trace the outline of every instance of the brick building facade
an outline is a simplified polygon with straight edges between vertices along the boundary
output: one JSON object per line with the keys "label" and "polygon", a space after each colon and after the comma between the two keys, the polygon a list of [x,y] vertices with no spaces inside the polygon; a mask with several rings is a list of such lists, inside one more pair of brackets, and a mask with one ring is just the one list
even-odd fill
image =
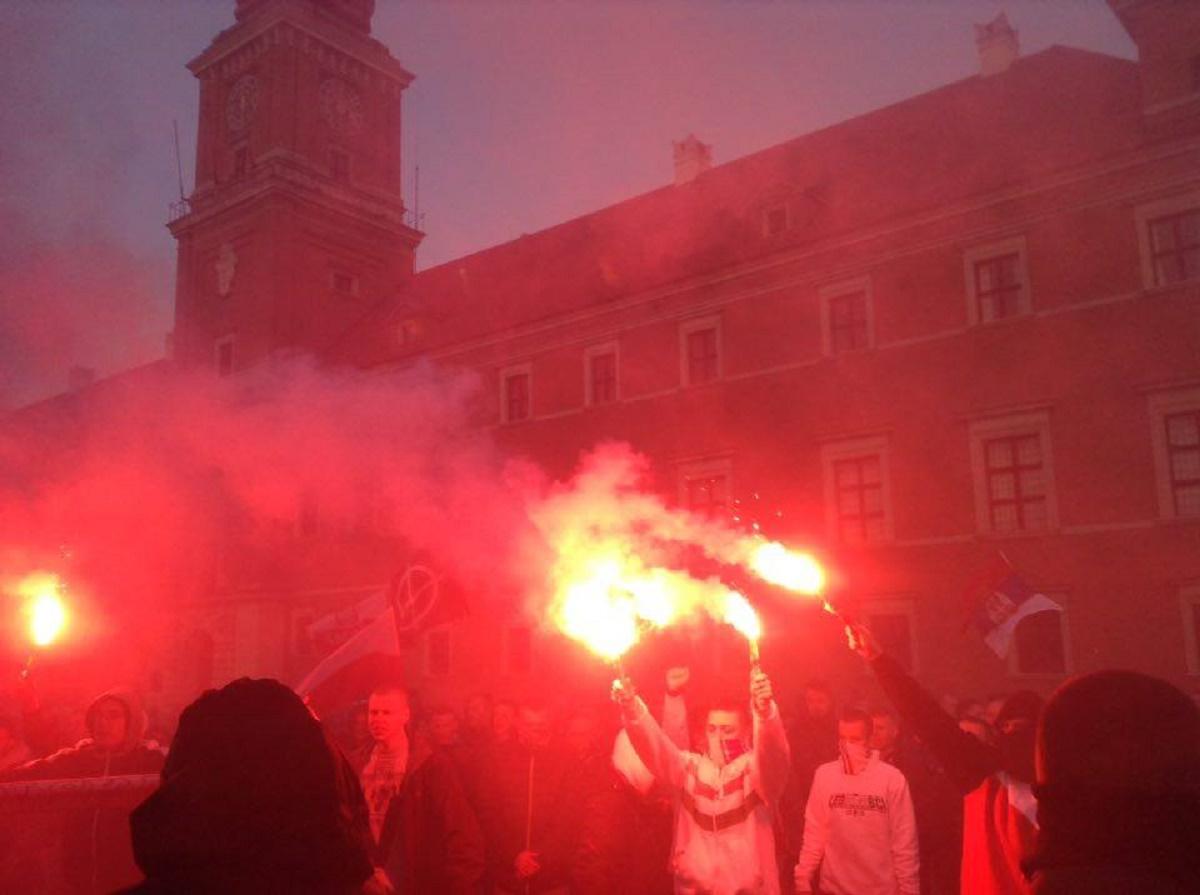
{"label": "brick building facade", "polygon": [[[421,362],[478,371],[483,383],[478,419],[507,453],[531,457],[554,476],[568,475],[580,453],[603,439],[626,440],[653,460],[657,488],[674,502],[717,514],[753,495],[774,520],[771,535],[820,548],[840,574],[839,591],[933,688],[961,693],[1051,686],[1071,672],[1126,665],[1187,684],[1200,669],[1200,8],[1155,0],[1109,0],[1140,50],[1138,63],[1059,46],[1020,58],[1015,33],[1003,20],[979,31],[980,74],[721,166],[694,136],[675,145],[676,182],[592,214],[414,274],[418,240],[400,195],[400,94],[411,78],[369,33],[370,1],[238,0],[237,22],[190,64],[202,90],[195,194],[170,223],[179,244],[175,359],[231,375],[282,352],[311,352],[329,362],[382,368]],[[339,582],[336,563],[311,570],[304,587],[241,599],[235,575],[193,618],[224,658],[212,673],[294,674],[315,658],[296,648],[304,621],[361,596],[371,582]],[[412,659],[414,676],[440,693],[462,693],[486,674],[494,691],[519,691],[531,678],[565,666],[563,645],[516,614],[507,619],[474,617],[431,633]],[[998,554],[1066,608],[1025,622],[1007,664],[962,630],[964,585]],[[764,654],[788,682],[817,673],[862,683],[831,617],[772,603]]]}

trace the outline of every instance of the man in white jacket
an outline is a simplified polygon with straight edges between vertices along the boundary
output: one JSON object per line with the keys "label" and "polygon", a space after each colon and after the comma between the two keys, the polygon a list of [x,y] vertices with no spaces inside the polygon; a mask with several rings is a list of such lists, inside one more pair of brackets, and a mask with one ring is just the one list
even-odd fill
{"label": "man in white jacket", "polygon": [[839,759],[817,767],[806,808],[803,844],[794,876],[797,893],[813,892],[819,880],[819,892],[829,895],[919,895],[919,864],[917,830],[909,789],[903,774],[868,749],[872,718],[864,712],[849,709],[839,722]]}
{"label": "man in white jacket", "polygon": [[639,758],[657,779],[674,792],[675,814],[671,865],[676,895],[779,895],[773,828],[774,811],[790,765],[786,736],[767,676],[755,667],[751,674],[752,722],[741,699],[714,707],[706,714],[706,753],[700,754],[681,749],[665,733],[624,681],[614,688],[614,696],[622,706],[626,730]]}

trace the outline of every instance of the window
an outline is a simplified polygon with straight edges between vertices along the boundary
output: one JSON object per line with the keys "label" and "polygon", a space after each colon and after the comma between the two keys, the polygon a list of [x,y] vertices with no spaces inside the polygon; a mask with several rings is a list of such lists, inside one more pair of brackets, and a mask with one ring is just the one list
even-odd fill
{"label": "window", "polygon": [[336,181],[345,183],[350,181],[350,157],[348,153],[339,149],[330,149],[330,173],[332,178]]}
{"label": "window", "polygon": [[515,368],[511,368],[503,372],[501,378],[501,411],[502,421],[508,423],[526,420],[531,417],[531,372],[528,365]]}
{"label": "window", "polygon": [[821,309],[823,350],[826,355],[832,355],[869,348],[874,345],[872,292],[869,278],[863,278],[822,288],[819,293]]}
{"label": "window", "polygon": [[615,343],[588,349],[585,355],[585,392],[588,404],[592,405],[615,402],[618,397],[618,355]]}
{"label": "window", "polygon": [[1200,209],[1189,210],[1156,218],[1149,221],[1150,248],[1152,259],[1154,285],[1161,286],[1193,279],[1200,276]]}
{"label": "window", "polygon": [[223,377],[231,375],[234,371],[234,337],[228,336],[216,341],[214,348],[214,358],[217,375]]}
{"label": "window", "polygon": [[[1065,612],[1043,611],[1026,617],[1019,622],[1014,632],[1013,648],[1009,655],[1009,665],[1011,673],[1019,675],[1064,675],[1070,670]],[[1057,602],[1062,603],[1060,595],[1048,595]]]}
{"label": "window", "polygon": [[1009,534],[1045,530],[1056,526],[1056,509],[1054,500],[1048,417],[1043,412],[974,423],[971,430],[971,447],[975,484],[977,517],[982,531],[998,534]]}
{"label": "window", "polygon": [[970,249],[964,256],[968,301],[968,318],[971,324],[989,323],[1029,313],[1031,308],[1024,237]]}
{"label": "window", "polygon": [[722,516],[728,513],[731,505],[731,462],[727,459],[717,459],[691,462],[681,465],[679,472],[680,501],[688,509],[694,512]]}
{"label": "window", "polygon": [[914,633],[915,615],[912,601],[904,599],[864,601],[861,613],[885,652],[896,659],[910,673],[917,672],[917,657]]}
{"label": "window", "polygon": [[1191,411],[1172,413],[1164,417],[1167,464],[1174,517],[1200,516],[1200,409]]}
{"label": "window", "polygon": [[506,634],[506,672],[511,675],[527,675],[532,669],[532,635],[529,626],[518,625],[508,627]]}
{"label": "window", "polygon": [[1168,286],[1179,282],[1200,279],[1200,190],[1173,196],[1138,206],[1135,212],[1143,287],[1147,289]]}
{"label": "window", "polygon": [[435,628],[426,633],[426,673],[431,676],[438,677],[447,677],[451,671],[451,636],[449,628]]}
{"label": "window", "polygon": [[1151,425],[1151,442],[1154,448],[1156,480],[1160,514],[1164,519],[1196,517],[1200,515],[1200,386],[1192,388],[1161,393],[1151,397],[1148,408]]}
{"label": "window", "polygon": [[780,204],[763,209],[763,234],[769,237],[785,232],[789,227],[789,212],[787,204]]}
{"label": "window", "polygon": [[720,330],[719,321],[711,318],[703,320],[692,321],[681,327],[681,334],[683,361],[683,382],[685,386],[697,385],[713,381],[719,378],[721,373],[720,348]]}
{"label": "window", "polygon": [[822,463],[824,471],[828,529],[832,535],[845,544],[877,543],[891,539],[890,485],[887,472],[887,440],[882,436],[828,444],[822,448]]}

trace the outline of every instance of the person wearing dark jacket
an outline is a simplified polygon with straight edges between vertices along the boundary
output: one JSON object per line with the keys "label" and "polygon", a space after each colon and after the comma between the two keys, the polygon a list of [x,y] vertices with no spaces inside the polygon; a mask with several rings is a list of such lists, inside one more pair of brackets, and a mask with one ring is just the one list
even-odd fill
{"label": "person wearing dark jacket", "polygon": [[301,699],[279,681],[242,678],[219,690],[210,690],[184,709],[158,788],[134,812],[130,822],[135,856],[147,879],[129,892],[141,895],[254,895],[265,892],[286,892],[301,895],[348,895],[359,892],[372,873],[365,805],[352,769]]}
{"label": "person wearing dark jacket", "polygon": [[[146,716],[136,695],[130,690],[114,689],[98,696],[87,709],[85,721],[89,736],[72,746],[5,772],[0,777],[2,782],[65,779],[157,774],[163,766],[164,754],[158,744],[145,738]],[[78,892],[108,892],[136,881],[139,877],[131,849],[128,825],[132,801],[107,800],[102,804],[79,810],[67,817],[63,829],[63,848],[69,859],[64,866],[68,883]]]}
{"label": "person wearing dark jacket", "polygon": [[1103,671],[1071,679],[1052,695],[1043,714],[1038,740],[1038,799],[1040,830],[1037,851],[1029,865],[1035,895],[1123,895],[1130,892],[1169,895],[1196,892],[1200,883],[1200,712],[1185,694],[1167,682],[1131,671]]}
{"label": "person wearing dark jacket", "polygon": [[586,789],[586,774],[580,773],[576,758],[554,742],[550,710],[542,706],[522,705],[517,714],[517,742],[496,744],[486,760],[480,779],[480,819],[487,839],[489,874],[496,892],[514,895],[566,892],[580,866],[582,789]]}
{"label": "person wearing dark jacket", "polygon": [[447,750],[411,749],[406,727],[410,719],[410,698],[402,686],[390,684],[376,688],[368,700],[368,725],[374,744],[357,756],[356,764],[368,807],[373,843],[373,860],[377,869],[372,891],[405,895],[442,894],[465,895],[475,892],[484,871],[484,844],[478,821],[466,797],[453,759]]}
{"label": "person wearing dark jacket", "polygon": [[846,627],[851,648],[866,659],[882,689],[907,724],[929,750],[963,797],[963,840],[961,890],[964,895],[1028,895],[1030,888],[1021,863],[1032,855],[1037,831],[1037,803],[1032,793],[1034,740],[1041,698],[1026,690],[1009,696],[996,721],[1000,733],[995,747],[960,729],[954,718],[893,659],[883,652],[870,630],[860,623]]}

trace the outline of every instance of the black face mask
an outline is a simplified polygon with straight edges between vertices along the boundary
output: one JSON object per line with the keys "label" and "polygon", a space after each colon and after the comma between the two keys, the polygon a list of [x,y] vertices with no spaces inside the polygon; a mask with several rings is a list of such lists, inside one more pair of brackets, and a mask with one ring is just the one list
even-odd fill
{"label": "black face mask", "polygon": [[1028,726],[1006,733],[1001,733],[997,740],[997,747],[1000,753],[1000,761],[1001,769],[1021,782],[1032,783],[1035,778],[1035,754],[1036,731],[1034,727]]}

